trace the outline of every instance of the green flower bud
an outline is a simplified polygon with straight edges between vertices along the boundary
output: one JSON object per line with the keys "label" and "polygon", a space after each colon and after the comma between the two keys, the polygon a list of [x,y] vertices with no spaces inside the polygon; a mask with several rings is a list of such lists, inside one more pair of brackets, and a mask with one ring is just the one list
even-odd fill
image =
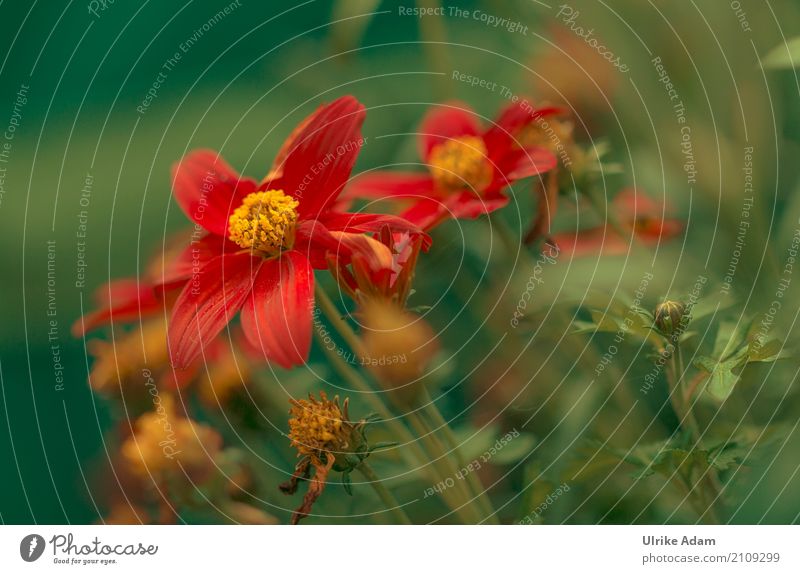
{"label": "green flower bud", "polygon": [[654,321],[657,328],[663,333],[669,337],[679,331],[686,315],[687,311],[686,305],[680,302],[667,300],[656,306],[654,314]]}

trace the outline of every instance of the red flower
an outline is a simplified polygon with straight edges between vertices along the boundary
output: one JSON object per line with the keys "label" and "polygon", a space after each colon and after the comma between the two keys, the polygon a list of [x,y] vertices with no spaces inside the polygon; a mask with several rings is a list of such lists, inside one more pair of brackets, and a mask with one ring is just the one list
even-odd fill
{"label": "red flower", "polygon": [[559,254],[574,257],[608,255],[619,255],[627,253],[634,238],[646,245],[654,245],[677,236],[683,229],[683,223],[676,219],[667,218],[665,205],[650,198],[634,188],[628,188],[620,192],[613,200],[611,206],[612,214],[622,228],[629,231],[629,235],[623,236],[609,224],[573,232],[563,232],[552,235],[550,240],[558,249]]}
{"label": "red flower", "polygon": [[424,238],[407,233],[394,233],[385,226],[377,236],[379,242],[372,245],[383,246],[389,249],[392,258],[388,261],[375,256],[369,257],[363,253],[357,253],[352,256],[349,268],[343,260],[332,255],[328,257],[329,268],[342,290],[355,301],[362,303],[367,300],[378,299],[394,303],[403,308],[410,292],[419,254],[425,247]]}
{"label": "red flower", "polygon": [[556,167],[557,159],[551,152],[540,146],[520,147],[514,137],[522,128],[552,110],[537,110],[523,101],[507,106],[489,129],[481,129],[474,113],[466,104],[454,102],[434,108],[425,117],[420,128],[419,147],[420,156],[429,168],[429,174],[382,171],[371,172],[355,178],[346,191],[346,197],[374,199],[389,198],[410,200],[413,204],[400,214],[423,229],[430,229],[447,218],[474,218],[502,207],[509,201],[502,190],[516,180],[546,172]]}
{"label": "red flower", "polygon": [[127,278],[108,282],[97,289],[94,294],[94,298],[99,308],[83,316],[74,322],[71,329],[73,336],[80,337],[94,329],[111,322],[131,322],[154,313],[162,307],[155,294],[152,285],[140,281],[136,278]]}
{"label": "red flower", "polygon": [[[354,97],[347,96],[320,107],[294,130],[282,147],[267,177],[261,183],[239,175],[217,154],[208,150],[192,152],[174,167],[174,191],[177,202],[190,219],[209,233],[191,244],[164,272],[163,283],[188,279],[173,308],[168,331],[173,364],[179,368],[189,365],[241,309],[241,324],[247,338],[269,360],[285,368],[305,362],[310,348],[314,286],[314,268],[325,268],[328,252],[347,259],[355,252],[374,252],[373,240],[362,234],[375,232],[388,223],[395,230],[419,233],[418,229],[406,221],[392,216],[340,213],[331,209],[348,179],[363,141],[360,130],[365,114],[364,108]],[[388,259],[391,255],[385,247],[380,256]]]}

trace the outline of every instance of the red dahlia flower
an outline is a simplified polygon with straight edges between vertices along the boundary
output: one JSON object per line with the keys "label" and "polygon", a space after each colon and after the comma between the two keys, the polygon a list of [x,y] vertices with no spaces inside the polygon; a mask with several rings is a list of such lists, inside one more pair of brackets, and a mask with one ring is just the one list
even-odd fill
{"label": "red dahlia flower", "polygon": [[541,146],[520,147],[514,137],[526,125],[534,122],[550,110],[536,110],[524,101],[506,107],[495,122],[487,130],[480,127],[473,112],[466,104],[454,102],[434,108],[425,117],[420,128],[419,147],[420,156],[429,168],[429,174],[385,171],[371,172],[355,178],[346,191],[347,198],[385,199],[409,199],[413,204],[400,215],[424,229],[430,229],[447,218],[474,218],[505,206],[509,200],[502,190],[519,179],[544,173],[554,168],[557,163],[556,156]]}
{"label": "red dahlia flower", "polygon": [[174,191],[177,202],[189,218],[209,234],[195,242],[164,271],[163,283],[189,279],[175,303],[169,325],[169,338],[173,364],[179,368],[186,367],[241,309],[241,325],[250,343],[261,350],[266,359],[286,368],[305,362],[310,349],[315,268],[327,268],[326,256],[329,252],[346,259],[359,251],[374,257],[391,258],[388,249],[374,249],[375,240],[365,236],[389,224],[394,230],[418,233],[418,229],[402,219],[391,216],[341,213],[331,208],[348,179],[363,141],[360,130],[365,114],[364,106],[348,95],[321,107],[298,125],[282,147],[267,177],[261,183],[239,175],[213,151],[194,151],[174,167]]}

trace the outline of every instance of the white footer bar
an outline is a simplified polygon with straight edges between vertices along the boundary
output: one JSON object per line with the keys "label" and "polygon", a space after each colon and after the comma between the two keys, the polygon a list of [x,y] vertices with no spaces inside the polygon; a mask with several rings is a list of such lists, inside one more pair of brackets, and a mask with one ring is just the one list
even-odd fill
{"label": "white footer bar", "polygon": [[261,572],[271,572],[273,568],[314,568],[319,572],[364,571],[385,573],[434,572],[437,567],[443,572],[491,574],[505,568],[524,568],[516,571],[546,571],[575,572],[579,568],[599,568],[617,573],[636,572],[800,572],[799,526],[460,526],[108,526],[4,526],[0,528],[0,572],[98,571],[119,573],[166,572],[169,566],[185,570],[197,566],[202,573],[217,568],[240,568],[243,573],[255,568]]}

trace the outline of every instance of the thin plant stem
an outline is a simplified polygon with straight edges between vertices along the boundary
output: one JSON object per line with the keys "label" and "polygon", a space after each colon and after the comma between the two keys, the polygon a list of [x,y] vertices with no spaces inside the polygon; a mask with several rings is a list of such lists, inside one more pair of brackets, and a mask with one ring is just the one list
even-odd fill
{"label": "thin plant stem", "polygon": [[[689,447],[694,450],[698,445],[701,434],[699,426],[681,385],[683,364],[681,350],[678,342],[675,341],[670,362],[670,368],[667,372],[668,391],[671,404],[680,424],[688,434]],[[698,505],[706,510],[699,512],[700,517],[708,516],[709,522],[720,523],[712,503],[719,497],[718,479],[713,467],[709,467],[700,477],[698,481],[698,487],[693,487],[688,491],[687,496],[699,498]],[[709,500],[707,494],[714,498]]]}
{"label": "thin plant stem", "polygon": [[517,253],[522,251],[520,242],[516,239],[514,234],[505,221],[494,213],[490,213],[487,217],[490,226],[497,236],[510,257],[516,257]]}
{"label": "thin plant stem", "polygon": [[[424,411],[431,420],[433,424],[441,429],[445,442],[454,454],[458,465],[462,469],[467,468],[467,463],[460,448],[457,438],[430,396],[427,390],[423,390],[422,399],[424,403]],[[467,482],[482,511],[490,523],[497,523],[497,519],[491,502],[479,478],[475,472],[469,472],[467,475]]]}
{"label": "thin plant stem", "polygon": [[[442,18],[421,18],[420,23],[420,33],[424,43],[424,48],[428,54],[428,58],[432,65],[432,69],[436,73],[434,85],[437,96],[443,99],[451,98],[452,84],[446,74],[451,68],[447,49],[448,43]],[[419,8],[429,13],[434,13],[441,10],[441,4],[439,0],[416,0]]]}
{"label": "thin plant stem", "polygon": [[371,467],[363,460],[356,468],[365,478],[390,512],[394,515],[398,522],[405,525],[409,525],[413,524],[402,507],[388,489],[384,486]]}
{"label": "thin plant stem", "polygon": [[[416,411],[408,414],[410,423],[431,455],[431,461],[436,467],[441,479],[437,486],[443,486],[442,495],[448,501],[448,505],[461,519],[466,524],[476,524],[481,522],[481,517],[471,502],[472,496],[468,488],[457,476],[459,470],[448,456],[448,451],[442,443],[433,433],[422,417]],[[448,478],[454,482],[452,487],[447,485]]]}
{"label": "thin plant stem", "polygon": [[366,352],[360,339],[340,313],[333,302],[323,288],[317,282],[315,285],[315,296],[317,303],[324,314],[331,324],[347,343],[358,357],[362,358],[366,356]]}
{"label": "thin plant stem", "polygon": [[[428,460],[432,471],[428,472],[430,480],[446,480],[448,473],[442,474],[442,465],[436,462],[436,449],[426,453],[419,445],[416,438],[391,412],[367,381],[352,366],[345,362],[341,356],[323,344],[321,347],[337,373],[363,394],[370,405],[383,418],[394,434],[402,440],[414,454],[410,457],[405,448],[400,450],[412,468],[420,468]],[[365,356],[362,343],[348,323],[343,320],[338,310],[323,289],[317,284],[315,288],[316,299],[321,310],[333,327],[357,355]],[[453,511],[463,514],[459,509],[460,503],[454,496],[455,493],[448,492],[442,496]],[[424,438],[424,430],[420,440],[428,446],[434,446]],[[320,334],[316,333],[317,338],[320,339]]]}

